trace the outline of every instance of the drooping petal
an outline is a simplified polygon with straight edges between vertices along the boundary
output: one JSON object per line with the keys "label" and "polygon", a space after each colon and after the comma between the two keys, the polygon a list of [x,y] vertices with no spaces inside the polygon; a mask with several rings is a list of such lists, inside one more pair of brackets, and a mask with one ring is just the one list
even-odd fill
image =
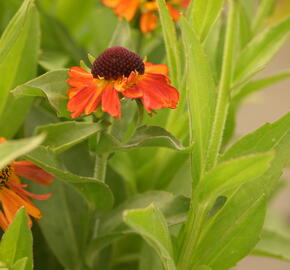
{"label": "drooping petal", "polygon": [[47,172],[30,161],[16,161],[14,162],[13,163],[13,167],[14,169],[16,174],[25,178],[36,182],[43,185],[47,185],[51,184],[51,183],[54,178],[54,176]]}
{"label": "drooping petal", "polygon": [[115,9],[115,13],[126,18],[126,20],[131,21],[135,15],[140,4],[140,0],[122,0],[114,7]]}
{"label": "drooping petal", "polygon": [[148,62],[146,62],[145,65],[145,72],[147,73],[151,73],[162,74],[167,76],[169,72],[168,66],[164,64],[155,64]]}
{"label": "drooping petal", "polygon": [[78,116],[83,113],[88,114],[92,113],[96,109],[100,102],[103,88],[98,86],[99,80],[93,78],[92,74],[78,67],[72,67],[69,71],[70,78],[67,81],[68,84],[73,87],[68,90],[69,101],[67,105],[67,109],[72,113],[71,116],[73,118],[79,117]]}
{"label": "drooping petal", "polygon": [[71,116],[72,118],[76,118],[77,117],[81,114],[85,112],[86,108],[86,106],[90,104],[91,99],[93,99],[97,90],[97,88],[93,87],[85,87],[82,89],[72,97],[70,98],[68,103],[67,105],[67,109],[72,113]]}
{"label": "drooping petal", "polygon": [[13,219],[15,215],[15,214],[19,208],[24,207],[29,215],[35,217],[33,218],[40,219],[41,217],[41,213],[39,209],[30,202],[28,202],[24,200],[18,195],[13,191],[7,188],[3,188],[3,189],[0,194],[0,196],[5,214],[10,224]]}
{"label": "drooping petal", "polygon": [[108,84],[104,89],[103,91],[102,100],[102,110],[108,113],[114,117],[118,117],[119,120],[121,116],[120,104],[118,92],[114,89],[112,84]]}
{"label": "drooping petal", "polygon": [[134,99],[135,98],[141,98],[143,96],[143,92],[136,84],[135,86],[128,88],[122,92],[123,96],[124,96],[128,98]]}
{"label": "drooping petal", "polygon": [[173,87],[169,85],[167,77],[161,74],[146,73],[143,80],[140,80],[137,84],[137,86],[143,93],[142,101],[146,110],[150,113],[152,110],[164,108],[168,107],[169,108],[175,109],[177,105],[179,98],[179,94],[177,90]]}
{"label": "drooping petal", "polygon": [[31,193],[24,189],[22,188],[28,185],[23,185],[11,182],[8,182],[8,185],[10,189],[14,191],[24,199],[24,200],[29,201],[31,201],[26,197],[28,196],[35,199],[40,200],[46,200],[50,198],[52,194],[51,193],[47,194],[35,194]]}
{"label": "drooping petal", "polygon": [[157,25],[158,18],[157,17],[152,11],[147,11],[149,12],[142,13],[140,20],[140,28],[141,30],[144,34],[152,31],[156,29]]}

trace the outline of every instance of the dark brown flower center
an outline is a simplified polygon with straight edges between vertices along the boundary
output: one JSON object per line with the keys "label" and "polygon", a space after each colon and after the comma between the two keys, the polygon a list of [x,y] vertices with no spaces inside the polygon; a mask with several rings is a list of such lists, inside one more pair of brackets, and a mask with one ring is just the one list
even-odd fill
{"label": "dark brown flower center", "polygon": [[12,175],[13,171],[13,169],[11,165],[7,165],[7,166],[0,170],[0,187],[5,185],[8,181],[10,176]]}
{"label": "dark brown flower center", "polygon": [[141,58],[136,54],[122,47],[113,47],[106,50],[100,55],[96,59],[93,65],[91,72],[94,78],[102,77],[106,79],[106,80],[115,79],[115,80],[123,76],[128,77],[132,71],[136,71],[140,74],[144,74],[144,64]]}

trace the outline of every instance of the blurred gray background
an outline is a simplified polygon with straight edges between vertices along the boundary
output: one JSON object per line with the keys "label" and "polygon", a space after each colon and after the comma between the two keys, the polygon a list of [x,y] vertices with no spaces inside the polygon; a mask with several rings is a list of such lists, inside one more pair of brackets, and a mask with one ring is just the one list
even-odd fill
{"label": "blurred gray background", "polygon": [[[238,114],[237,131],[237,135],[241,136],[254,130],[266,122],[271,122],[275,121],[290,110],[290,79],[287,79],[268,88],[254,95],[244,102]],[[248,256],[240,262],[237,266],[232,269],[237,270],[256,270],[260,269],[267,270],[290,270],[290,263],[279,261],[279,260],[262,257]],[[286,186],[273,201],[271,204],[271,210],[279,212],[284,216],[286,220],[290,221],[290,174],[290,170],[285,170],[283,179],[286,179]],[[290,42],[288,42],[280,51],[261,75],[264,76],[276,73],[281,70],[290,69]],[[289,231],[290,229],[290,222],[289,223]]]}

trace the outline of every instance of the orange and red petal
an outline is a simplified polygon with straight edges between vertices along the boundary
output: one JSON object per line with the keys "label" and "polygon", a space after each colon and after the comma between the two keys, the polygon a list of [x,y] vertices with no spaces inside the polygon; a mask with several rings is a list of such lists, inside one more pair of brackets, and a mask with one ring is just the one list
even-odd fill
{"label": "orange and red petal", "polygon": [[144,93],[141,99],[143,103],[145,108],[149,113],[153,110],[157,109],[166,108],[166,107],[175,109],[178,103],[179,98],[179,94],[177,90],[173,87],[168,84],[166,76],[160,74],[146,73],[143,80],[140,80],[136,86]]}
{"label": "orange and red petal", "polygon": [[136,84],[135,86],[128,88],[122,92],[123,96],[126,96],[124,97],[134,99],[137,98],[141,98],[143,96],[143,92]]}
{"label": "orange and red petal", "polygon": [[[100,99],[96,98],[96,93],[99,93],[97,86],[92,86],[90,87],[85,87],[80,90],[74,95],[70,98],[67,105],[67,109],[71,112],[71,116],[72,118],[76,118],[77,117],[83,113],[87,113],[87,115],[90,110],[91,112],[92,107],[97,107],[98,103]],[[92,100],[94,101],[92,105]]]}
{"label": "orange and red petal", "polygon": [[31,201],[27,198],[30,197],[39,200],[46,200],[50,198],[52,194],[51,193],[47,194],[35,194],[31,193],[24,189],[23,188],[23,187],[27,187],[27,185],[23,185],[11,182],[8,182],[8,187],[23,198],[25,200],[29,202]]}
{"label": "orange and red petal", "polygon": [[53,181],[54,177],[53,175],[47,172],[30,161],[17,161],[13,162],[13,167],[17,175],[33,181],[43,185],[49,185]]}
{"label": "orange and red petal", "polygon": [[120,0],[118,4],[114,7],[115,11],[116,14],[122,16],[126,18],[126,20],[131,21],[135,15],[140,4],[140,0]]}
{"label": "orange and red petal", "polygon": [[150,11],[143,13],[142,14],[140,20],[140,28],[141,30],[144,34],[152,31],[156,29],[157,25],[158,19],[154,12]]}
{"label": "orange and red petal", "polygon": [[108,7],[114,8],[123,0],[103,0],[103,2],[102,0],[103,4],[107,6]]}
{"label": "orange and red petal", "polygon": [[151,73],[162,74],[167,76],[169,72],[168,66],[164,64],[154,64],[150,62],[146,62],[145,65],[145,72],[147,73]]}
{"label": "orange and red petal", "polygon": [[7,228],[8,228],[9,224],[8,220],[3,212],[4,211],[0,211],[0,226],[4,232]]}
{"label": "orange and red petal", "polygon": [[104,89],[103,91],[102,100],[102,109],[103,111],[108,113],[114,117],[117,117],[119,120],[121,116],[120,103],[118,91],[114,88],[112,84],[108,84]]}
{"label": "orange and red petal", "polygon": [[180,17],[181,14],[180,11],[179,11],[173,7],[170,3],[167,3],[167,6],[170,14],[174,21],[178,21]]}
{"label": "orange and red petal", "polygon": [[9,223],[11,223],[18,209],[22,207],[24,207],[29,215],[35,217],[33,218],[40,219],[41,217],[41,213],[39,209],[30,202],[28,202],[23,199],[13,191],[9,189],[5,188],[4,187],[0,194],[0,198],[2,202],[3,209]]}

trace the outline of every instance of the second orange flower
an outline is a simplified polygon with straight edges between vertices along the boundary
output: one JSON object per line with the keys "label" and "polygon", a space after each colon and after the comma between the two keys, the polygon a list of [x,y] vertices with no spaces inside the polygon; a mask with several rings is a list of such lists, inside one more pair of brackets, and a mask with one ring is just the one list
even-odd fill
{"label": "second orange flower", "polygon": [[[158,19],[157,15],[158,11],[157,1],[153,0],[103,0],[103,4],[114,9],[116,15],[123,17],[130,22],[134,18],[139,9],[141,13],[140,22],[140,28],[143,33],[147,33],[153,31],[157,26]],[[180,11],[188,6],[190,0],[167,0],[167,5],[168,9],[173,20],[177,21],[180,15]]]}

